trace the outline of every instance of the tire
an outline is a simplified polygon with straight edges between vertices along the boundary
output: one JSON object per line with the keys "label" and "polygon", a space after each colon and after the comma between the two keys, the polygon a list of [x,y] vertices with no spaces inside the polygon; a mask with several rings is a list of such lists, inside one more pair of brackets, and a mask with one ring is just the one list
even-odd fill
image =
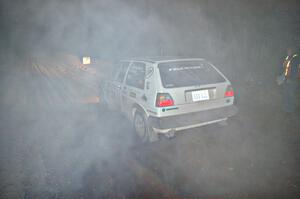
{"label": "tire", "polygon": [[145,114],[141,113],[140,111],[136,111],[133,122],[134,129],[136,133],[139,137],[142,142],[144,143],[157,141],[158,140],[158,136],[148,124]]}

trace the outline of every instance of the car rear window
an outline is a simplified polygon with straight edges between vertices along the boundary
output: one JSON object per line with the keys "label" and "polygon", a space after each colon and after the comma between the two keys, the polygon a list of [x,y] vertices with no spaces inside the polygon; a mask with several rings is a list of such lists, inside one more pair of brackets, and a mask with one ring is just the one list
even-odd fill
{"label": "car rear window", "polygon": [[173,62],[162,63],[158,65],[163,86],[166,88],[187,87],[187,86],[200,85],[216,83],[225,82],[225,79],[208,63],[204,61],[175,61]]}

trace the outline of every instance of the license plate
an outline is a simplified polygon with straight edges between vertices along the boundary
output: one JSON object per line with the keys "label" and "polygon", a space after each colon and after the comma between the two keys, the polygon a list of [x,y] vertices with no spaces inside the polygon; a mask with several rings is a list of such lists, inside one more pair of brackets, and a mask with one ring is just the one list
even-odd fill
{"label": "license plate", "polygon": [[209,100],[209,94],[208,90],[200,90],[196,91],[192,91],[192,98],[193,102],[208,100]]}

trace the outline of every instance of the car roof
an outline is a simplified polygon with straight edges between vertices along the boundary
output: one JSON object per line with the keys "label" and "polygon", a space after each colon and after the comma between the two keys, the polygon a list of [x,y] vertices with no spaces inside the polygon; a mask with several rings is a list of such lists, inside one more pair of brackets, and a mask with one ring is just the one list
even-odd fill
{"label": "car roof", "polygon": [[173,57],[169,56],[167,57],[155,57],[141,58],[137,58],[122,60],[123,61],[137,61],[153,63],[160,63],[174,61],[202,61],[206,59],[200,58],[195,58],[179,57]]}

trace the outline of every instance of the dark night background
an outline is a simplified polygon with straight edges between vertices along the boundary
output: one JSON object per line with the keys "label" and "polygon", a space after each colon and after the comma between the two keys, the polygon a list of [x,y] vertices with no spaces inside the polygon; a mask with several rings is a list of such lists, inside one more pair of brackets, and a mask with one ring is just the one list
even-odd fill
{"label": "dark night background", "polygon": [[[290,120],[280,112],[280,91],[275,80],[287,47],[293,46],[299,49],[300,41],[300,0],[160,0],[111,0],[53,0],[49,1],[35,0],[5,0],[0,2],[0,58],[1,62],[0,75],[1,90],[0,113],[0,198],[296,198],[300,197],[299,112]],[[97,94],[100,78],[106,78],[110,66],[95,65],[96,77],[78,70],[79,58],[84,55],[90,55],[102,63],[111,63],[123,58],[167,55],[198,57],[203,57],[215,64],[228,77],[235,87],[240,111],[239,116],[227,127],[205,127],[189,131],[171,140],[164,140],[149,146],[136,146],[136,138],[130,134],[132,130],[125,120],[116,114],[103,111],[95,104],[76,105],[68,103],[68,99]]]}

